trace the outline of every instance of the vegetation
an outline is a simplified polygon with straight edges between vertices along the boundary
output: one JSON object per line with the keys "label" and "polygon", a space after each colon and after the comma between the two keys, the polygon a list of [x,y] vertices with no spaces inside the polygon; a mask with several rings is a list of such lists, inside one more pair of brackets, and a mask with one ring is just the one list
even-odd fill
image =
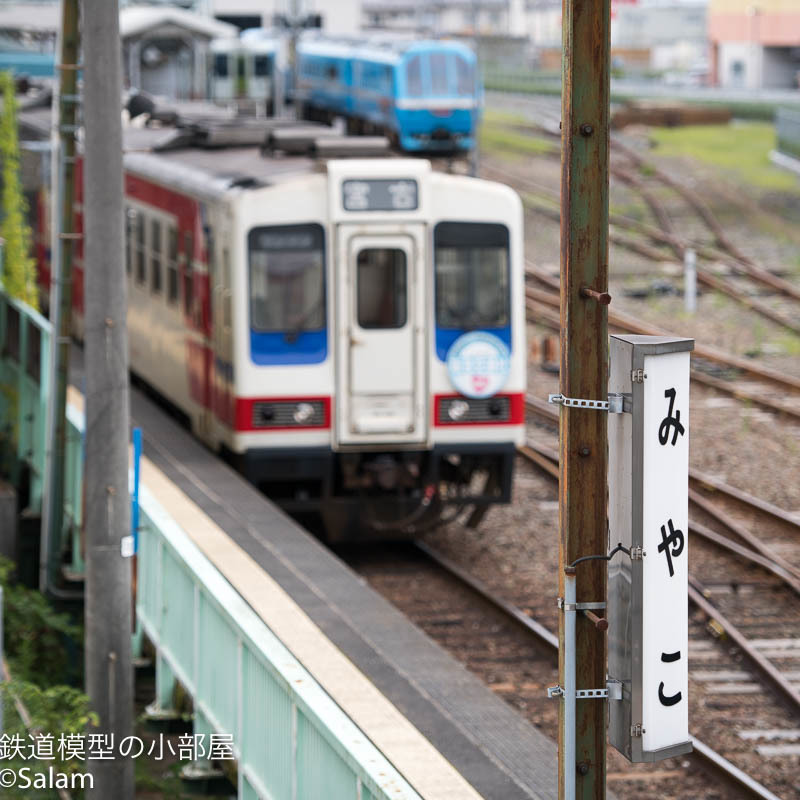
{"label": "vegetation", "polygon": [[[560,74],[547,71],[525,70],[495,70],[487,69],[484,75],[484,86],[486,90],[506,91],[556,96],[561,94]],[[696,100],[678,95],[672,97],[666,96],[662,100],[728,108],[736,119],[773,122],[778,106],[787,104],[784,102],[778,103],[766,100],[743,101],[731,100]],[[614,103],[625,103],[643,99],[643,94],[612,90],[610,100]],[[613,77],[625,77],[618,71],[612,71]],[[644,77],[655,77],[646,73]]]}
{"label": "vegetation", "polygon": [[486,112],[479,132],[479,142],[481,149],[490,151],[513,152],[522,155],[542,155],[557,154],[560,149],[558,144],[550,140],[537,135],[532,129],[525,131],[525,126],[530,127],[530,122],[523,117],[516,115],[498,112]]}
{"label": "vegetation", "polygon": [[750,122],[727,125],[692,126],[670,128],[652,128],[650,135],[659,155],[688,157],[697,161],[726,171],[738,180],[758,189],[799,193],[797,178],[791,174],[781,170],[771,164],[768,155],[775,145],[775,134],[772,124]]}
{"label": "vegetation", "polygon": [[2,162],[2,201],[3,219],[0,225],[0,234],[5,242],[3,250],[2,279],[5,288],[11,296],[21,300],[38,309],[34,260],[31,256],[31,232],[26,222],[27,206],[22,190],[19,172],[19,149],[16,114],[16,103],[14,79],[9,71],[0,72],[0,90],[3,100],[3,107],[0,116],[0,158]]}
{"label": "vegetation", "polygon": [[[78,689],[64,683],[70,676],[68,645],[80,640],[80,629],[72,623],[67,615],[56,613],[40,593],[11,581],[15,565],[0,556],[0,583],[3,588],[3,615],[5,654],[12,680],[3,684],[4,734],[23,745],[21,752],[12,747],[7,747],[3,760],[4,767],[18,771],[25,766],[31,768],[30,774],[41,772],[52,766],[57,773],[68,774],[85,771],[85,762],[70,756],[69,750],[62,747],[59,751],[59,742],[70,741],[67,737],[84,735],[87,727],[98,723],[96,715],[90,711],[88,698]],[[20,789],[4,788],[2,797],[53,798],[57,796],[53,790]],[[37,763],[31,756],[31,735],[36,736],[35,755],[45,759]]]}

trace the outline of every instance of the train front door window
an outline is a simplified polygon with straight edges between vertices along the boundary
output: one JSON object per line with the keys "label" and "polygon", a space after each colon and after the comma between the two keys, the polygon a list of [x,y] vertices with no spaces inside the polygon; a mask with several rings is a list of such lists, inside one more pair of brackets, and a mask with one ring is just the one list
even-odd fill
{"label": "train front door window", "polygon": [[414,261],[422,251],[423,238],[419,235],[354,235],[346,241],[347,290],[339,309],[348,334],[344,336],[340,373],[346,400],[339,410],[339,442],[379,440],[388,436],[413,441],[423,440],[426,435],[421,391],[424,380],[423,336],[415,330],[415,320],[420,318],[425,304],[416,275],[422,274]]}
{"label": "train front door window", "polygon": [[357,258],[357,312],[358,324],[364,329],[395,328],[402,328],[407,322],[407,262],[405,250],[391,248],[367,248],[360,251]]}

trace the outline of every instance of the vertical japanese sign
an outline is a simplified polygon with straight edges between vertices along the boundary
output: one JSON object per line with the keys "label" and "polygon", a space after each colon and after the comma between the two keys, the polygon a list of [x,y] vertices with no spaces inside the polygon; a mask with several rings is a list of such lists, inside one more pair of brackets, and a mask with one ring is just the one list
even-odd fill
{"label": "vertical japanese sign", "polygon": [[644,357],[643,443],[642,504],[643,587],[642,739],[644,751],[655,751],[688,740],[688,467],[689,443],[689,352],[674,352]]}
{"label": "vertical japanese sign", "polygon": [[631,553],[630,557],[618,553],[609,564],[609,677],[622,683],[622,701],[610,701],[610,742],[632,761],[655,761],[692,750],[688,730],[688,498],[689,423],[689,359],[694,343],[691,339],[633,336],[611,336],[609,391],[628,395],[630,413],[609,414],[609,534],[611,546],[620,541]]}

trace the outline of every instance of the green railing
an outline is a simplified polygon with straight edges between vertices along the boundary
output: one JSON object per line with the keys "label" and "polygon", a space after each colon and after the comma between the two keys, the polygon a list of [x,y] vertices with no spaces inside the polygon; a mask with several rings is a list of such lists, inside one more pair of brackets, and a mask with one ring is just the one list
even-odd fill
{"label": "green railing", "polygon": [[[140,488],[137,618],[139,631],[135,641],[144,633],[156,647],[156,706],[170,709],[177,681],[192,695],[195,733],[221,733],[231,735],[238,768],[238,800],[299,800],[318,797],[333,800],[419,800],[419,796],[276,637],[144,486]],[[44,467],[50,325],[40,314],[0,293],[0,429],[7,470],[18,479],[26,468],[30,476],[30,507],[41,511]],[[68,409],[65,500],[74,567],[82,571],[79,536],[81,513],[84,417],[81,411],[70,405]]]}
{"label": "green railing", "polygon": [[[48,320],[26,304],[9,297],[0,289],[0,472],[7,475],[15,486],[27,489],[21,499],[28,514],[38,518],[42,514],[47,468],[47,429],[48,403],[51,398],[49,369],[52,326]],[[84,567],[80,543],[82,504],[82,477],[83,435],[69,414],[66,430],[64,512],[59,557],[67,554],[70,570],[81,575]]]}
{"label": "green railing", "polygon": [[48,370],[51,327],[47,320],[27,305],[11,298],[0,291],[0,421],[0,447],[3,469],[16,484],[24,479],[28,486],[27,506],[36,514],[41,511],[45,464],[45,439],[48,393]]}
{"label": "green railing", "polygon": [[408,784],[284,646],[143,486],[141,490],[141,521],[139,537],[139,592],[136,615],[143,630],[157,648],[156,691],[160,706],[169,709],[176,680],[194,697],[195,733],[219,732],[232,735],[239,768],[239,797],[277,800],[307,798],[367,800],[374,798],[419,798]]}

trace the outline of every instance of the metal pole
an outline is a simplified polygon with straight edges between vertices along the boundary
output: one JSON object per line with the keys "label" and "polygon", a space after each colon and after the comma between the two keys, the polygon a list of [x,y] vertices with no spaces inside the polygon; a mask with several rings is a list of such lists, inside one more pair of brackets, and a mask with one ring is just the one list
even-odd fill
{"label": "metal pole", "polygon": [[696,262],[696,253],[693,249],[687,248],[684,254],[685,282],[684,288],[685,302],[685,310],[689,313],[695,313],[697,306],[697,285]]}
{"label": "metal pole", "polygon": [[68,381],[72,310],[72,271],[74,231],[74,189],[78,93],[77,84],[79,45],[79,17],[78,0],[62,0],[62,20],[58,91],[55,118],[53,173],[53,219],[51,243],[51,295],[50,310],[53,328],[50,350],[51,357],[50,388],[52,395],[48,409],[49,474],[46,478],[48,491],[43,515],[40,554],[40,590],[44,592],[54,583],[63,525],[66,437],[66,394]]}
{"label": "metal pole", "polygon": [[[569,567],[565,570],[564,611],[564,732],[564,760],[566,764],[575,763],[576,731],[576,641],[575,637],[576,625],[576,569]],[[564,794],[565,800],[575,800],[575,770],[565,771]]]}
{"label": "metal pole", "polygon": [[[598,300],[608,291],[608,202],[610,30],[610,0],[563,0],[561,259],[561,343],[560,392],[567,397],[607,401],[608,374],[607,305]],[[562,406],[560,417],[560,597],[565,593],[565,568],[579,557],[607,553],[607,419],[604,413],[583,408]],[[575,796],[584,800],[605,798],[606,703],[585,701],[576,708],[576,749],[573,757],[566,752],[566,703],[562,704],[559,737],[559,796],[564,800],[570,781],[575,780]],[[606,637],[583,616],[576,620],[576,688],[592,689],[606,686]],[[605,602],[607,593],[605,561],[588,561],[576,567],[577,602]],[[560,684],[565,682],[566,615],[560,615]]]}
{"label": "metal pole", "polygon": [[[85,653],[87,692],[100,721],[98,732],[114,736],[116,749],[123,738],[132,735],[131,564],[121,553],[123,539],[130,535],[131,517],[128,482],[129,405],[128,388],[128,353],[126,323],[126,278],[123,255],[123,193],[121,103],[122,80],[118,1],[83,0],[84,56],[85,167],[84,176],[86,251],[85,317],[86,406],[86,548]],[[89,798],[133,800],[133,761],[119,756],[118,749],[113,760],[89,761],[94,782]]]}

